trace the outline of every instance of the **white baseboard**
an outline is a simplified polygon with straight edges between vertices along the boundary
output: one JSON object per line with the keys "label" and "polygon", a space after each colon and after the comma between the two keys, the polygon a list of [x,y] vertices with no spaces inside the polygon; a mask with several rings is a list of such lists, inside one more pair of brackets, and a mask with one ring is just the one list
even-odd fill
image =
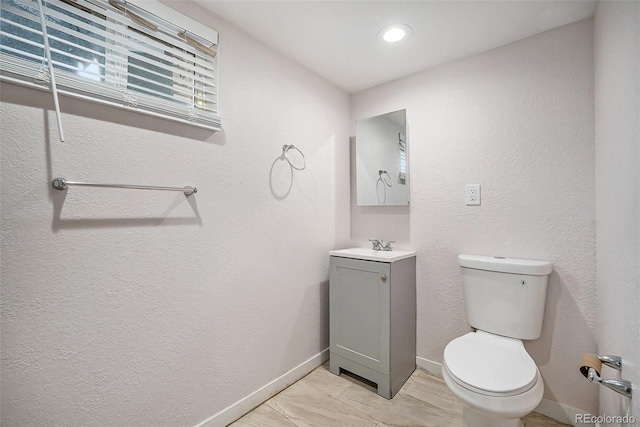
{"label": "white baseboard", "polygon": [[[588,412],[547,399],[542,399],[541,403],[533,411],[541,414],[560,422],[576,426],[593,426],[590,424],[575,423],[576,415],[579,414],[585,414]],[[422,357],[416,357],[416,365],[433,375],[442,378],[442,364]]]}
{"label": "white baseboard", "polygon": [[[581,423],[575,423],[576,415],[581,414],[588,414],[587,411],[572,407],[558,402],[543,398],[541,402],[534,410],[536,412],[561,422],[575,426],[593,426],[593,424]],[[596,427],[600,427],[597,424]]]}
{"label": "white baseboard", "polygon": [[432,375],[437,377],[442,378],[442,364],[437,362],[432,361],[425,358],[420,357],[416,357],[416,365],[430,373]]}
{"label": "white baseboard", "polygon": [[242,399],[222,410],[203,422],[195,427],[219,427],[226,426],[238,419],[306,375],[326,361],[329,357],[329,350],[328,348],[310,358]]}

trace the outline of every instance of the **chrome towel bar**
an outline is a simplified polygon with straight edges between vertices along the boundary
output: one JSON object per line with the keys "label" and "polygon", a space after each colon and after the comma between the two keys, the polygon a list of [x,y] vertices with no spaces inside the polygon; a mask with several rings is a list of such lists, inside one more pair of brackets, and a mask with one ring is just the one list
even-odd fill
{"label": "chrome towel bar", "polygon": [[61,177],[53,179],[52,184],[53,188],[60,190],[65,190],[70,186],[100,187],[107,188],[135,189],[144,190],[176,191],[182,191],[187,197],[197,192],[197,188],[188,186],[184,187],[174,187],[152,186],[137,185],[117,184],[103,184],[83,182],[73,181],[69,181]]}

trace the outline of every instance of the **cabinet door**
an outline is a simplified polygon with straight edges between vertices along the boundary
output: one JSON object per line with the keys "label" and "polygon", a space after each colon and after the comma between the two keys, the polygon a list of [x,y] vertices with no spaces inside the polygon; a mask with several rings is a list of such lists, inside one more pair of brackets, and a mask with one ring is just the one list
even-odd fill
{"label": "cabinet door", "polygon": [[389,374],[389,340],[390,318],[390,264],[378,262],[343,258],[332,256],[330,263],[330,351],[383,374]]}

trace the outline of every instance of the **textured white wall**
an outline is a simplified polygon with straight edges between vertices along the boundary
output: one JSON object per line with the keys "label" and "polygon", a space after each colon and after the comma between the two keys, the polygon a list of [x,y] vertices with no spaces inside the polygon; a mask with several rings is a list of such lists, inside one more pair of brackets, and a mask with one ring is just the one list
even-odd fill
{"label": "textured white wall", "polygon": [[[58,142],[51,95],[3,83],[1,111],[2,159],[2,332],[2,425],[111,425],[160,426],[195,425],[328,347],[328,250],[347,245],[349,217],[349,96],[190,2],[172,2],[175,7],[221,32],[220,71],[220,100],[224,131],[217,134],[66,98],[61,98],[67,143]],[[180,193],[71,188],[66,196],[49,187],[52,176],[86,181],[198,186],[199,192],[188,200]],[[284,144],[296,144],[307,156],[307,170],[292,174],[280,157]]]}
{"label": "textured white wall", "polygon": [[[605,388],[600,389],[600,414],[619,415],[630,413],[640,420],[640,400],[638,396],[640,381],[640,152],[640,2],[615,2],[599,2],[594,21],[595,89],[596,194],[597,234],[597,267],[599,328],[598,349],[601,354],[614,354],[623,356],[623,369],[621,377],[632,381],[636,387],[632,408],[628,400]],[[604,375],[615,378],[616,372],[605,368]]]}
{"label": "textured white wall", "polygon": [[[542,338],[525,344],[540,369],[545,381],[545,397],[578,408],[596,412],[598,392],[579,375],[577,367],[581,351],[596,351],[594,158],[592,22],[588,20],[557,29],[472,57],[429,70],[352,96],[352,120],[405,108],[408,116],[410,165],[410,206],[406,212],[370,209],[365,212],[352,208],[352,224],[363,223],[367,226],[352,227],[352,239],[363,242],[374,234],[385,234],[388,239],[403,240],[398,245],[411,247],[418,251],[418,355],[441,363],[444,346],[452,339],[468,331],[462,303],[461,278],[455,255],[462,253],[540,259],[553,262],[554,270],[550,278]],[[464,185],[474,183],[482,184],[482,206],[464,206]],[[411,239],[404,239],[407,230]]]}

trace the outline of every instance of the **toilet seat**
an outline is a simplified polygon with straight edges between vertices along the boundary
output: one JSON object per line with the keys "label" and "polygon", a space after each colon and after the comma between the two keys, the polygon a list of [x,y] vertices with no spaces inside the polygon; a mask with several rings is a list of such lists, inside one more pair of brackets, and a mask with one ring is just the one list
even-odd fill
{"label": "toilet seat", "polygon": [[446,347],[444,353],[444,362],[452,380],[462,387],[479,394],[500,397],[512,396],[523,393],[532,388],[538,377],[538,372],[536,364],[526,351],[522,342],[517,339],[499,336],[481,331],[469,333],[453,340]]}

